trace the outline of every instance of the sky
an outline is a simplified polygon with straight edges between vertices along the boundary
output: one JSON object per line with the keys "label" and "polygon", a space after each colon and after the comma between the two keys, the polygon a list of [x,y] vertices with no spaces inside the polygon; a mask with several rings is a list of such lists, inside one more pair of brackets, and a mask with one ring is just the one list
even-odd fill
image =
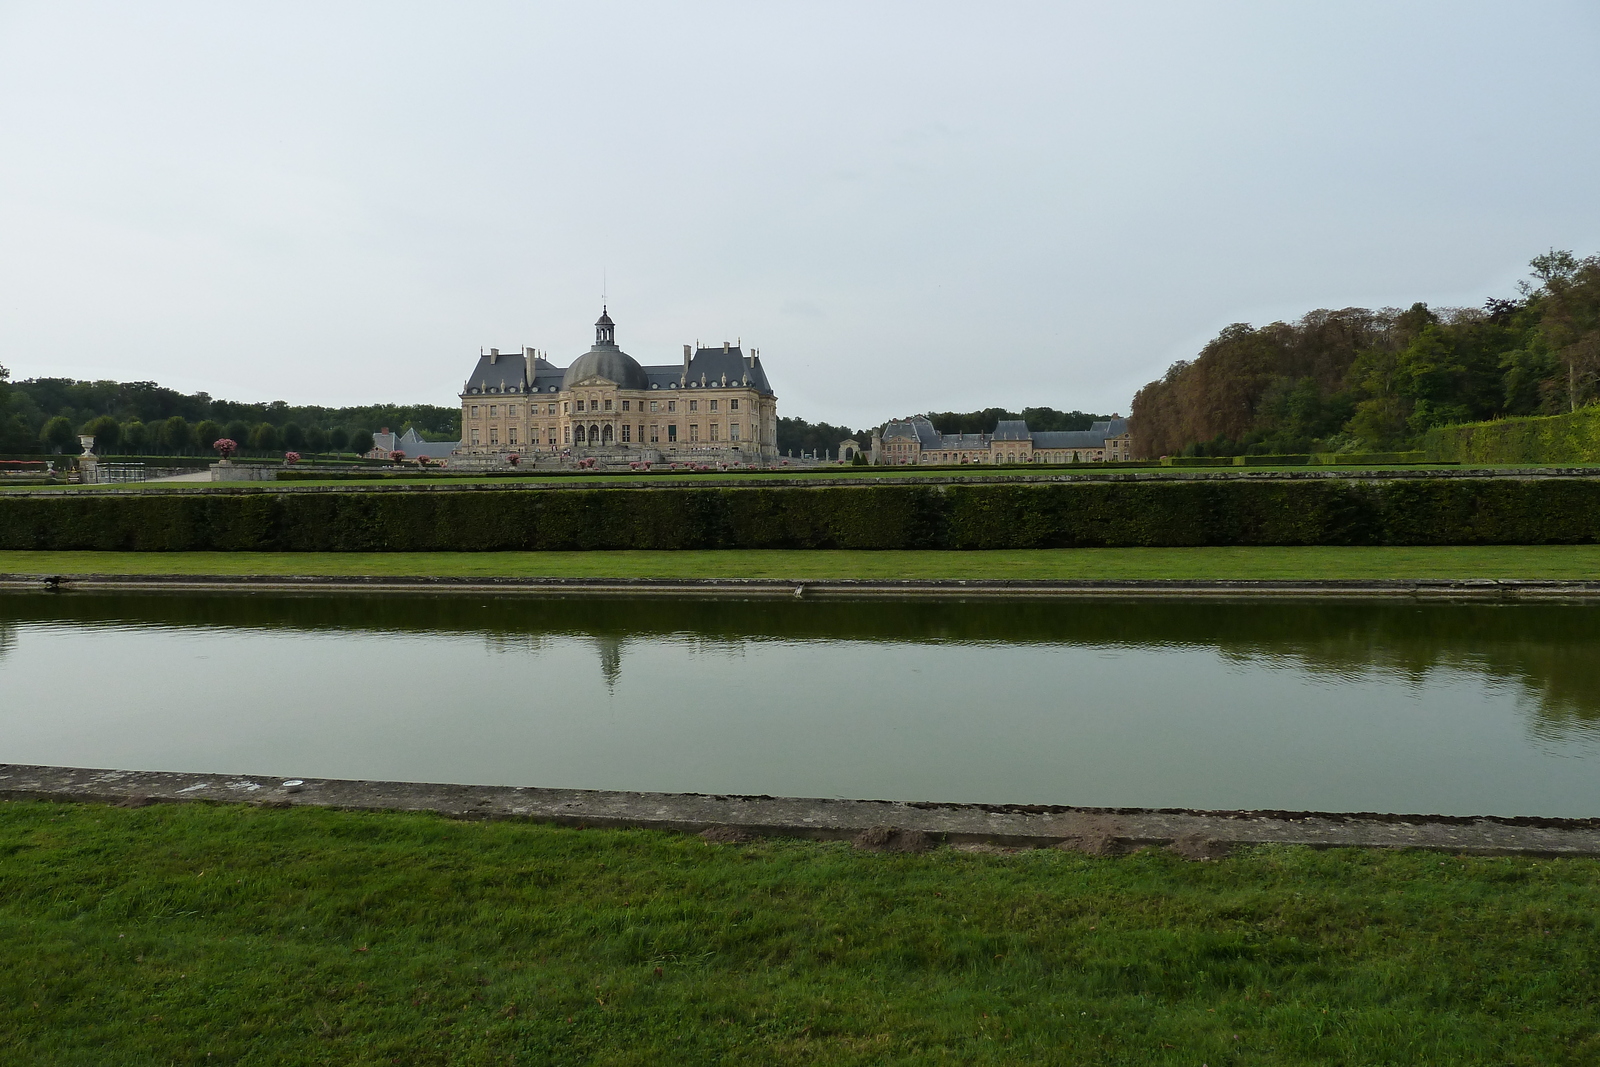
{"label": "sky", "polygon": [[677,363],[684,342],[758,347],[784,414],[861,427],[919,411],[1038,406],[1127,414],[1133,393],[1231,323],[1293,319],[1316,307],[1478,304],[1513,292],[1531,257],[1552,247],[1600,253],[1600,6],[1590,2],[1172,3],[492,3],[88,3],[0,1],[0,361],[13,375],[146,380],[236,400],[338,405],[383,402],[453,404],[481,348],[538,347],[563,366],[589,347],[604,293],[623,348],[643,363]]}

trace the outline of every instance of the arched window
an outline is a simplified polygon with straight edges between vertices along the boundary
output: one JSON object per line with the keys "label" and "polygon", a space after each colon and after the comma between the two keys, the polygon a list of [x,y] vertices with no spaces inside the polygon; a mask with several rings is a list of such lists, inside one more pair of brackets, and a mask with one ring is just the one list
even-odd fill
{"label": "arched window", "polygon": [[613,428],[611,424],[606,424],[602,430],[602,443],[607,444],[612,443],[613,437]]}
{"label": "arched window", "polygon": [[581,425],[573,427],[574,433],[574,443],[581,445],[585,443],[585,428]]}

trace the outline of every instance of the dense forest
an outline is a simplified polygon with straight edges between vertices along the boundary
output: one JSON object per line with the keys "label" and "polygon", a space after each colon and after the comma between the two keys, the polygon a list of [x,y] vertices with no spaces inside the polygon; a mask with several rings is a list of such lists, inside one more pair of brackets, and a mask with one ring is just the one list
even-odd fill
{"label": "dense forest", "polygon": [[1241,323],[1227,327],[1192,360],[1180,361],[1136,394],[1131,414],[1135,453],[1143,456],[1385,451],[1414,445],[1430,427],[1517,415],[1555,414],[1600,401],[1600,255],[1580,259],[1569,252],[1554,251],[1531,260],[1532,274],[1514,298],[1489,300],[1483,308],[1431,308],[1419,302],[1408,308],[1317,310],[1292,323],[1276,322],[1260,328]]}
{"label": "dense forest", "polygon": [[149,382],[78,381],[64,378],[42,378],[10,383],[7,370],[0,366],[0,453],[76,453],[78,433],[94,434],[97,453],[133,455],[209,454],[212,442],[223,436],[235,440],[246,453],[269,454],[286,450],[366,452],[372,432],[386,427],[401,432],[412,426],[428,440],[459,440],[459,409],[429,405],[376,405],[349,407],[292,406],[281,400],[263,404],[212,399],[207,393],[184,394]]}

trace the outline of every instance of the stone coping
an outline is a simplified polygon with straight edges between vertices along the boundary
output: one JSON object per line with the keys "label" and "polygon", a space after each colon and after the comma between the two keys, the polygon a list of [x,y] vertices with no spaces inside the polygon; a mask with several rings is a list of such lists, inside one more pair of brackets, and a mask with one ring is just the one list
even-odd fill
{"label": "stone coping", "polygon": [[346,810],[431,812],[466,819],[519,819],[579,827],[636,828],[742,836],[778,836],[825,840],[853,839],[878,828],[920,832],[934,843],[1020,847],[1091,844],[1097,852],[1190,841],[1222,846],[1273,844],[1319,847],[1418,848],[1470,854],[1575,857],[1600,855],[1600,820],[1262,811],[1217,811],[904,802],[607,791],[306,778],[298,787],[281,777],[0,765],[0,798],[135,806],[158,802],[244,803],[276,807],[308,806]]}
{"label": "stone coping", "polygon": [[945,580],[825,579],[821,580],[521,577],[278,576],[77,574],[63,575],[0,573],[0,592],[155,593],[194,592],[401,593],[632,597],[636,596],[834,599],[861,598],[1162,598],[1382,599],[1399,598],[1454,600],[1592,600],[1600,597],[1600,580],[1427,579],[1415,580],[1374,579],[1298,581],[1268,580]]}
{"label": "stone coping", "polygon": [[356,480],[329,485],[276,482],[266,485],[219,483],[153,486],[146,484],[84,488],[24,489],[29,496],[123,495],[131,492],[164,494],[203,493],[456,492],[505,492],[578,489],[648,490],[658,488],[812,488],[843,486],[998,484],[1059,484],[1116,482],[1245,481],[1472,479],[1560,480],[1600,478],[1600,466],[1591,467],[1411,468],[1337,469],[1168,468],[1128,470],[982,474],[894,474],[867,476],[802,473],[775,477],[764,473],[741,476],[659,475],[613,472],[549,478],[543,481],[452,482],[447,480],[400,485]]}

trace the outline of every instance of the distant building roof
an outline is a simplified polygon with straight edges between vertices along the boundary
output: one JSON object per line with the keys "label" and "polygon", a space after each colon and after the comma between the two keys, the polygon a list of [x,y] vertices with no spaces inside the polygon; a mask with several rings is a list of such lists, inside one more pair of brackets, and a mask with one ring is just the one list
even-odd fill
{"label": "distant building roof", "polygon": [[597,323],[596,344],[563,370],[532,349],[503,354],[493,349],[480,357],[462,388],[462,395],[548,394],[559,392],[593,376],[603,377],[626,389],[657,390],[692,388],[752,387],[765,397],[774,395],[758,354],[746,354],[739,345],[696,348],[684,364],[643,365],[615,345],[614,323],[604,313]]}

